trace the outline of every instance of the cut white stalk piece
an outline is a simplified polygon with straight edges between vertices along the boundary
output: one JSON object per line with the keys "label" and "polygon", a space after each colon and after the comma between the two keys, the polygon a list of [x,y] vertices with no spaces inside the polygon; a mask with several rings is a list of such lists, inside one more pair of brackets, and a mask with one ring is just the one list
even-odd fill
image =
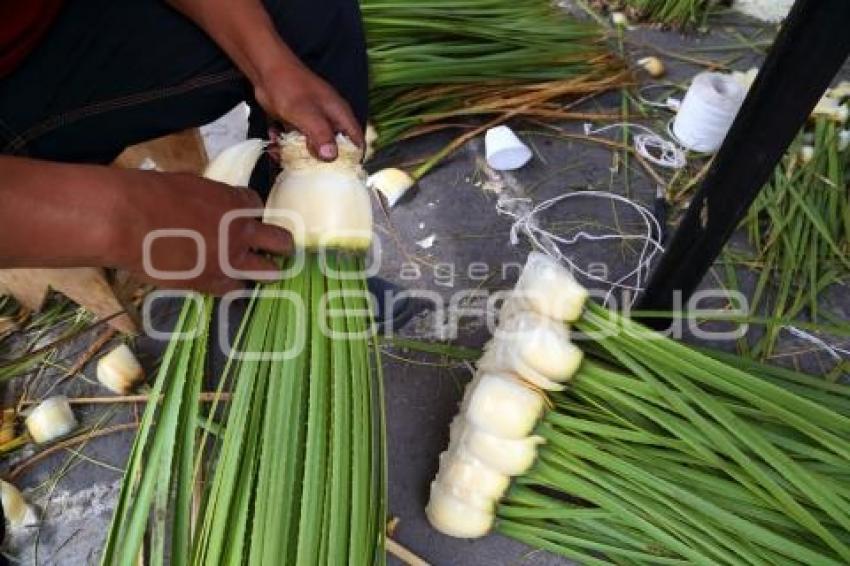
{"label": "cut white stalk piece", "polygon": [[805,145],[800,147],[800,151],[799,152],[802,163],[808,163],[814,158],[815,152],[815,148],[810,145]]}
{"label": "cut white stalk piece", "polygon": [[372,212],[369,192],[365,185],[366,176],[360,165],[361,150],[345,136],[337,135],[338,158],[332,162],[322,162],[312,157],[307,149],[305,137],[297,132],[280,136],[282,172],[277,179],[268,200],[264,216],[264,222],[283,227],[291,233],[296,246],[310,250],[333,248],[353,250],[363,250],[369,247],[372,237]]}
{"label": "cut white stalk piece", "polygon": [[[506,349],[514,353],[516,360],[516,371],[525,378],[525,372],[534,373],[554,382],[563,382],[571,378],[578,369],[583,358],[583,352],[570,341],[569,331],[564,325],[536,312],[520,311],[502,319],[492,342],[491,350]],[[490,354],[489,349],[482,360]]]}
{"label": "cut white stalk piece", "polygon": [[639,60],[638,63],[651,77],[656,78],[663,76],[665,72],[665,68],[663,62],[657,57],[651,56],[649,57],[645,57]]}
{"label": "cut white stalk piece", "polygon": [[824,117],[839,123],[845,123],[850,115],[847,105],[839,103],[839,100],[828,95],[824,95],[819,101],[812,112],[812,117]]}
{"label": "cut white stalk piece", "polygon": [[425,510],[427,518],[434,528],[446,535],[459,538],[478,538],[486,535],[492,527],[494,520],[494,515],[462,500],[440,486],[437,482],[433,482],[431,486],[430,498]]}
{"label": "cut white stalk piece", "polygon": [[534,428],[544,409],[544,400],[543,396],[509,375],[483,373],[469,394],[467,405],[463,411],[465,418],[480,429],[503,438],[518,439],[526,437]]}
{"label": "cut white stalk piece", "polygon": [[47,443],[66,435],[76,429],[78,424],[67,398],[63,396],[55,396],[45,400],[35,407],[26,419],[25,424],[32,439],[39,444]]}
{"label": "cut white stalk piece", "polygon": [[495,470],[486,465],[468,451],[464,446],[460,445],[442,453],[440,457],[440,466],[436,481],[446,489],[456,493],[472,495],[462,498],[471,501],[489,501],[490,503],[486,510],[492,510],[493,505],[503,496],[510,483],[510,477]]}
{"label": "cut white stalk piece", "polygon": [[565,386],[551,380],[524,362],[520,354],[513,345],[505,342],[500,342],[488,349],[477,363],[478,371],[489,373],[509,373],[513,374],[535,387],[549,391],[564,391]]}
{"label": "cut white stalk piece", "polygon": [[519,440],[501,438],[481,430],[467,422],[460,414],[452,424],[450,430],[451,444],[458,449],[462,448],[485,465],[493,470],[506,475],[513,476],[524,474],[533,466],[537,456],[537,447],[545,442],[543,438],[538,436],[530,436]]}
{"label": "cut white stalk piece", "polygon": [[620,27],[624,27],[628,26],[629,22],[627,17],[625,13],[620,11],[616,11],[611,13],[611,17],[612,23],[616,26]]}
{"label": "cut white stalk piece", "polygon": [[371,122],[367,124],[364,134],[364,137],[366,146],[364,154],[364,162],[368,162],[375,153],[375,145],[379,136],[377,130]]}
{"label": "cut white stalk piece", "polygon": [[369,176],[367,180],[367,186],[373,190],[380,192],[387,201],[387,205],[391,208],[395,206],[408,190],[414,186],[415,182],[414,178],[406,172],[397,168],[385,168]]}
{"label": "cut white stalk piece", "polygon": [[828,90],[828,95],[832,98],[839,101],[845,98],[850,98],[850,81],[841,81],[835,88]]}
{"label": "cut white stalk piece", "polygon": [[39,521],[37,512],[34,506],[28,503],[18,489],[10,483],[0,480],[0,500],[2,500],[3,513],[11,528],[33,527],[37,525]]}
{"label": "cut white stalk piece", "polygon": [[234,186],[247,186],[254,168],[258,160],[267,146],[267,142],[260,139],[248,139],[248,140],[227,148],[208,164],[203,176],[208,179]]}
{"label": "cut white stalk piece", "polygon": [[125,395],[131,392],[144,378],[144,370],[131,350],[126,344],[121,344],[99,360],[97,366],[97,377],[100,383],[116,394]]}
{"label": "cut white stalk piece", "polygon": [[579,318],[589,295],[588,291],[576,281],[567,269],[553,258],[538,252],[531,252],[512,295],[513,299],[521,301],[539,313],[556,320],[570,322]]}

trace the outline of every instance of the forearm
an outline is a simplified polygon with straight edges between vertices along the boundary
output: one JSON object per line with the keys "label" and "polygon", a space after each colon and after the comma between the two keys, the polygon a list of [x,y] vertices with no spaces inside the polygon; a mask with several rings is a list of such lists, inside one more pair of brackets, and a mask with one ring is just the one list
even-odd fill
{"label": "forearm", "polygon": [[192,20],[208,34],[227,54],[255,87],[263,82],[263,78],[284,68],[302,65],[298,59],[281,39],[264,5],[258,0],[167,0],[169,4]]}
{"label": "forearm", "polygon": [[119,260],[114,254],[115,228],[124,219],[120,191],[115,190],[115,175],[121,174],[105,167],[62,164],[0,156],[0,267],[72,267],[112,265]]}

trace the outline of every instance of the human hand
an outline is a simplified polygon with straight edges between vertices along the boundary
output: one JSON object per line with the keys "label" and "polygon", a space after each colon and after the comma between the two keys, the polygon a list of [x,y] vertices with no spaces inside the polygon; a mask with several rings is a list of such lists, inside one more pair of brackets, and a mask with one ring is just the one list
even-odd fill
{"label": "human hand", "polygon": [[[230,211],[241,209],[262,209],[263,205],[258,195],[248,188],[236,188],[193,175],[134,171],[122,171],[120,181],[126,193],[126,205],[114,216],[119,225],[113,247],[116,266],[129,270],[143,280],[169,288],[191,289],[218,295],[244,287],[244,282],[225,274],[219,258],[221,245],[219,229],[223,218]],[[229,224],[226,255],[234,270],[262,272],[261,280],[275,280],[280,274],[274,261],[262,254],[288,255],[293,249],[291,234],[276,226],[264,224],[258,218],[240,217]],[[143,248],[145,239],[153,230],[176,229],[192,231],[205,244],[200,248],[190,237],[166,236],[155,238],[150,246],[147,264],[159,271],[190,271],[200,263],[201,269],[197,276],[178,280],[162,279],[147,271]]]}
{"label": "human hand", "polygon": [[348,104],[331,86],[298,61],[293,60],[284,62],[265,74],[255,87],[255,95],[259,104],[273,117],[301,132],[306,136],[309,150],[313,156],[324,161],[333,161],[337,156],[335,137],[336,132],[344,134],[360,147],[364,147],[365,143],[362,130]]}

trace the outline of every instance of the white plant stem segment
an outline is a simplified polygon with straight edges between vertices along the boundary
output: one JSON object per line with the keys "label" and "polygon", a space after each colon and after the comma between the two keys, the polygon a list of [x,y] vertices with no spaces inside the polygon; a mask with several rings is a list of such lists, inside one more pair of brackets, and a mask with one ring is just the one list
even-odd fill
{"label": "white plant stem segment", "polygon": [[386,168],[380,170],[368,177],[367,182],[367,186],[371,189],[379,192],[386,199],[388,207],[392,208],[401,200],[408,190],[414,186],[416,181],[409,173],[397,168]]}
{"label": "white plant stem segment", "polygon": [[577,319],[582,311],[588,294],[557,261],[536,252],[530,255],[514,294],[502,309],[499,327],[478,363],[478,371],[466,389],[459,414],[451,424],[448,449],[441,454],[438,474],[431,486],[431,496],[425,513],[434,528],[447,535],[462,538],[476,538],[486,535],[492,527],[497,504],[509,487],[510,477],[525,474],[535,463],[538,447],[545,440],[532,433],[544,411],[546,401],[543,390],[564,389],[560,383],[570,379],[578,369],[583,357],[581,350],[571,343],[564,321]]}
{"label": "white plant stem segment", "polygon": [[291,233],[296,246],[307,250],[330,249],[365,250],[369,247],[372,237],[372,213],[370,197],[365,185],[366,175],[360,165],[361,150],[342,134],[337,136],[338,158],[332,162],[321,162],[310,155],[303,134],[292,133],[281,136],[280,141],[282,172],[278,177],[268,200],[264,217],[265,222],[283,227]]}
{"label": "white plant stem segment", "polygon": [[530,469],[536,459],[537,447],[545,442],[542,437],[534,435],[519,439],[507,439],[490,434],[466,422],[462,415],[459,415],[452,424],[450,430],[450,443],[474,457],[480,462],[494,471],[509,476],[521,475]]}
{"label": "white plant stem segment", "polygon": [[131,350],[126,344],[121,344],[104,356],[98,361],[96,374],[99,382],[111,391],[120,395],[125,395],[134,390],[136,386],[144,380],[144,370]]}
{"label": "white plant stem segment", "polygon": [[491,434],[508,439],[520,439],[525,437],[532,431],[543,411],[544,401],[542,396],[518,380],[507,374],[483,374],[469,397],[465,413],[467,420],[475,426]]}
{"label": "white plant stem segment", "polygon": [[638,60],[638,64],[653,78],[659,78],[665,74],[665,67],[662,61],[658,57],[650,56]]}
{"label": "white plant stem segment", "polygon": [[525,303],[533,310],[556,321],[571,322],[579,318],[589,295],[587,290],[575,280],[569,270],[552,258],[540,252],[531,252],[528,257],[526,264],[514,290],[512,298]]}
{"label": "white plant stem segment", "polygon": [[374,125],[370,122],[368,123],[364,133],[364,137],[366,145],[364,156],[364,162],[368,162],[373,156],[376,150],[375,147],[379,137],[379,135]]}
{"label": "white plant stem segment", "polygon": [[257,162],[268,144],[262,139],[249,139],[224,150],[210,162],[204,172],[205,178],[233,186],[247,186]]}
{"label": "white plant stem segment", "polygon": [[63,396],[55,396],[45,400],[35,407],[26,419],[25,424],[31,438],[38,444],[48,443],[70,433],[77,428],[78,424],[67,398]]}
{"label": "white plant stem segment", "polygon": [[430,523],[441,532],[447,535],[459,538],[478,538],[487,534],[491,529],[495,516],[490,512],[478,508],[473,504],[463,500],[448,491],[435,481],[431,486],[430,498],[425,511]]}
{"label": "white plant stem segment", "polygon": [[38,514],[36,508],[27,502],[19,490],[12,484],[0,479],[0,500],[2,500],[2,506],[4,515],[9,524],[12,529],[37,526],[39,522]]}

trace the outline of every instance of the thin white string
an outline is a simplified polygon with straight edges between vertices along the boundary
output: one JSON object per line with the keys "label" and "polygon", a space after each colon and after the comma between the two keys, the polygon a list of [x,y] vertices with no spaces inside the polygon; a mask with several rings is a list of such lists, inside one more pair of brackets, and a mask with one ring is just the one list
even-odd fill
{"label": "thin white string", "polygon": [[[644,281],[648,277],[653,259],[664,250],[658,238],[662,231],[659,222],[648,208],[623,196],[604,191],[582,191],[560,195],[533,206],[529,198],[502,198],[497,204],[497,211],[514,219],[510,232],[510,240],[513,246],[518,244],[520,231],[524,234],[536,249],[568,265],[572,271],[580,274],[589,279],[610,286],[603,303],[607,305],[615,288],[630,291],[630,305],[636,300],[638,292],[644,290]],[[605,199],[624,204],[637,211],[645,227],[645,232],[638,234],[592,234],[582,230],[570,237],[559,236],[540,227],[537,217],[541,213],[561,202],[572,198],[592,198]],[[572,246],[584,241],[634,241],[641,241],[642,245],[635,267],[618,279],[614,281],[593,274],[582,268],[562,251],[561,246]],[[628,284],[631,279],[634,283]]]}
{"label": "thin white string", "polygon": [[636,96],[641,103],[647,106],[669,110],[676,112],[681,105],[681,100],[671,97],[666,98],[664,102],[657,101],[646,98],[643,94],[646,91],[652,89],[664,88],[670,90],[674,90],[670,85],[662,84],[649,84],[638,89]]}
{"label": "thin white string", "polygon": [[839,353],[850,356],[850,351],[831,345],[822,339],[810,333],[793,326],[784,326],[792,335],[807,341],[827,352],[831,357],[837,361],[841,361],[843,358]]}
{"label": "thin white string", "polygon": [[[586,123],[584,127],[585,135],[591,136],[601,134],[616,128],[627,128],[640,131],[640,133],[632,133],[633,143],[636,152],[649,161],[659,166],[674,169],[682,169],[687,163],[685,152],[675,143],[662,137],[646,126],[634,123],[621,122],[593,129],[592,124]],[[650,151],[653,148],[656,152]]]}

